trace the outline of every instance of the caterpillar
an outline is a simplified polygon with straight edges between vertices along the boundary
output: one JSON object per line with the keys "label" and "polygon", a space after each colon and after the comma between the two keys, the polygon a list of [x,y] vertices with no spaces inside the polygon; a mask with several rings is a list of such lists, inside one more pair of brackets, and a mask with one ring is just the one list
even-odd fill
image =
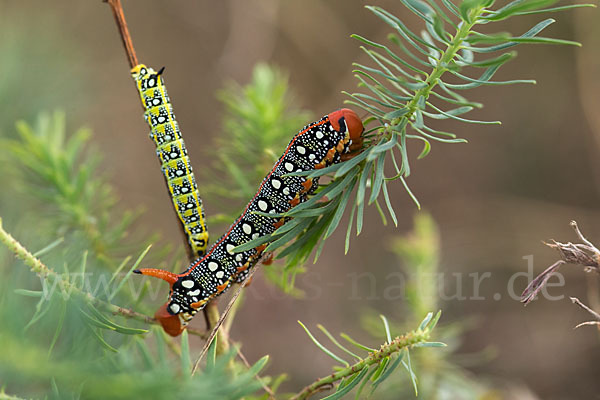
{"label": "caterpillar", "polygon": [[[241,214],[218,241],[214,243],[205,256],[193,261],[185,271],[179,274],[152,268],[139,269],[133,272],[163,279],[170,284],[169,300],[156,312],[155,316],[167,333],[173,336],[179,335],[197,312],[206,306],[209,301],[223,293],[235,282],[243,282],[250,270],[260,259],[267,243],[245,252],[234,253],[234,248],[251,240],[270,234],[285,223],[286,219],[267,217],[264,213],[280,214],[286,212],[308,198],[318,187],[318,177],[290,176],[289,173],[323,168],[333,163],[341,161],[342,155],[351,156],[349,152],[362,147],[364,126],[358,116],[351,109],[341,109],[324,116],[319,120],[306,126],[295,135],[271,170],[262,181],[255,195]],[[260,210],[263,214],[253,213]]]}
{"label": "caterpillar", "polygon": [[135,81],[145,111],[144,116],[151,129],[150,136],[156,146],[156,152],[161,164],[161,169],[165,178],[176,211],[192,251],[199,256],[204,255],[208,244],[208,235],[202,203],[182,135],[174,115],[172,106],[165,87],[162,76],[163,68],[157,72],[153,69],[141,64],[134,67],[131,71],[132,76]]}

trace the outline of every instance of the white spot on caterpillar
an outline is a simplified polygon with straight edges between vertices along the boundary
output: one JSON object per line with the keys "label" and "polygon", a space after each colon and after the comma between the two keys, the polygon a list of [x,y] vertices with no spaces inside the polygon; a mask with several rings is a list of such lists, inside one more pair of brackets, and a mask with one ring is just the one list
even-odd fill
{"label": "white spot on caterpillar", "polygon": [[241,262],[243,258],[242,254],[237,254],[235,258],[237,260],[235,261]]}
{"label": "white spot on caterpillar", "polygon": [[170,305],[170,308],[173,313],[178,313],[180,310],[180,306],[178,304],[174,303]]}
{"label": "white spot on caterpillar", "polygon": [[284,187],[284,189],[282,191],[284,195],[289,195],[290,193],[290,191],[288,187]]}
{"label": "white spot on caterpillar", "polygon": [[303,154],[307,153],[306,152],[306,149],[302,146],[298,145],[296,148],[298,152],[298,153]]}
{"label": "white spot on caterpillar", "polygon": [[259,233],[256,233],[252,235],[252,239],[256,239],[260,236]]}
{"label": "white spot on caterpillar", "polygon": [[318,139],[322,139],[324,137],[323,132],[321,132],[320,130],[316,132],[316,138]]}
{"label": "white spot on caterpillar", "polygon": [[192,297],[197,296],[200,294],[200,289],[198,289],[194,291],[190,291],[189,290],[188,295]]}
{"label": "white spot on caterpillar", "polygon": [[223,271],[219,271],[214,275],[219,279],[223,278],[224,274],[224,272]]}
{"label": "white spot on caterpillar", "polygon": [[184,174],[184,171],[180,170],[177,170],[176,173],[179,177],[180,176]]}
{"label": "white spot on caterpillar", "polygon": [[157,120],[158,120],[158,122],[162,124],[163,123],[165,122],[165,117],[161,116],[159,116]]}
{"label": "white spot on caterpillar", "polygon": [[260,210],[265,211],[267,210],[268,206],[268,204],[263,200],[259,200],[258,202],[258,206]]}
{"label": "white spot on caterpillar", "polygon": [[156,98],[154,100],[153,98],[152,104],[156,106],[160,104],[160,99]]}
{"label": "white spot on caterpillar", "polygon": [[154,79],[150,79],[149,81],[148,79],[148,85],[149,87],[153,87],[155,85],[155,81]]}
{"label": "white spot on caterpillar", "polygon": [[252,228],[249,224],[245,223],[242,226],[244,233],[248,234],[248,235],[252,233]]}
{"label": "white spot on caterpillar", "polygon": [[233,250],[235,247],[233,244],[229,243],[226,245],[226,249],[229,254],[233,254]]}
{"label": "white spot on caterpillar", "polygon": [[214,271],[219,267],[218,263],[217,263],[213,261],[212,261],[208,263],[208,267],[210,271]]}
{"label": "white spot on caterpillar", "polygon": [[279,189],[281,186],[281,182],[277,179],[272,179],[271,182],[272,186],[276,189]]}
{"label": "white spot on caterpillar", "polygon": [[294,168],[294,165],[292,163],[286,162],[284,166],[287,171],[292,172]]}
{"label": "white spot on caterpillar", "polygon": [[316,155],[312,153],[311,154],[310,153],[308,157],[309,159],[310,160],[315,160],[316,156]]}
{"label": "white spot on caterpillar", "polygon": [[189,289],[193,287],[194,285],[194,281],[192,280],[184,280],[186,281],[182,281],[182,286]]}

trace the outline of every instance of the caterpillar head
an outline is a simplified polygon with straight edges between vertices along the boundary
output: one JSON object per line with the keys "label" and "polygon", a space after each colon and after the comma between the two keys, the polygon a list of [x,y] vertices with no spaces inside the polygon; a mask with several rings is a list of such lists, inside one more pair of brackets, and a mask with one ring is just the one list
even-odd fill
{"label": "caterpillar head", "polygon": [[344,126],[345,126],[348,132],[350,139],[355,147],[358,146],[362,146],[362,135],[364,128],[362,122],[356,113],[350,109],[345,108],[333,112],[328,115],[329,120],[333,127],[337,131],[342,131]]}
{"label": "caterpillar head", "polygon": [[184,330],[188,323],[198,311],[206,305],[208,296],[204,296],[203,289],[200,284],[188,275],[180,275],[164,270],[149,268],[145,268],[133,271],[136,273],[156,277],[169,283],[171,289],[168,301],[156,311],[155,317],[160,323],[165,331],[172,336],[178,336]]}
{"label": "caterpillar head", "polygon": [[140,89],[143,90],[155,87],[160,83],[161,75],[164,70],[163,66],[157,73],[154,69],[143,64],[140,64],[131,69],[131,74],[134,79],[137,83]]}

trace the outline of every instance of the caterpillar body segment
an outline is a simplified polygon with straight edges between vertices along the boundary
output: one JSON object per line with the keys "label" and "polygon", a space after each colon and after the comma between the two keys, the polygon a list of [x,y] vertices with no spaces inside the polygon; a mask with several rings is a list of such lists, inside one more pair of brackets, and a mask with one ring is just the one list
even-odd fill
{"label": "caterpillar body segment", "polygon": [[165,87],[162,76],[163,68],[157,72],[153,69],[141,64],[133,68],[131,72],[145,109],[144,116],[151,129],[150,136],[156,146],[156,151],[160,161],[162,171],[167,183],[178,217],[182,224],[189,243],[194,253],[200,256],[205,254],[209,237],[205,222],[204,210],[182,135],[174,115],[172,106]]}
{"label": "caterpillar body segment", "polygon": [[191,318],[211,300],[225,291],[235,282],[244,282],[250,270],[260,259],[267,244],[262,245],[250,250],[238,253],[233,252],[234,248],[254,239],[273,233],[286,220],[255,213],[255,211],[268,214],[284,213],[307,199],[318,187],[318,177],[310,178],[303,176],[289,176],[288,173],[318,169],[341,161],[341,157],[362,146],[362,135],[364,128],[359,118],[352,110],[342,109],[324,116],[320,120],[306,126],[294,136],[279,159],[263,180],[254,196],[247,205],[242,213],[219,240],[213,244],[204,256],[192,262],[183,274],[175,274],[167,271],[152,269],[142,269],[135,272],[160,278],[168,282],[171,288],[167,303],[160,308],[155,315],[167,333],[174,336],[180,334]]}

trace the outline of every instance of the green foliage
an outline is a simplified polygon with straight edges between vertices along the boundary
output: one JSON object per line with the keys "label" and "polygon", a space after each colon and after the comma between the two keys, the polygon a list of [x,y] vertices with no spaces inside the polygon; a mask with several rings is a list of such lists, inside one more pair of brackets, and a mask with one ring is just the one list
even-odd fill
{"label": "green foliage", "polygon": [[[41,115],[35,128],[21,121],[17,126],[20,140],[3,140],[3,157],[10,156],[10,167],[4,170],[5,185],[21,192],[28,201],[27,207],[29,222],[27,232],[35,222],[34,235],[27,240],[34,246],[44,247],[34,255],[5,231],[0,220],[0,240],[19,260],[9,259],[0,251],[3,278],[0,282],[0,340],[5,348],[0,354],[0,375],[7,391],[38,397],[49,394],[54,398],[185,398],[202,394],[202,398],[239,399],[257,391],[262,386],[255,378],[267,361],[262,359],[250,368],[233,362],[235,351],[215,359],[202,373],[190,376],[190,351],[184,334],[181,346],[160,329],[142,329],[154,320],[146,315],[115,305],[115,300],[144,309],[154,309],[144,300],[149,291],[147,284],[132,284],[129,279],[132,270],[148,260],[149,245],[140,250],[140,242],[148,242],[149,238],[135,238],[126,234],[134,214],[126,210],[121,215],[115,212],[116,202],[112,189],[98,173],[98,155],[87,148],[90,132],[82,129],[69,136],[66,132],[64,114]],[[41,279],[34,281],[23,267],[23,263]],[[3,209],[3,213],[21,215],[22,209]],[[130,249],[132,255],[120,256]],[[167,354],[165,348],[171,349],[173,354]],[[154,342],[153,351],[147,342]],[[229,368],[236,365],[235,374]],[[164,258],[164,250],[157,255]]]}
{"label": "green foliage", "polygon": [[322,378],[307,386],[297,395],[292,399],[305,399],[317,392],[340,381],[334,393],[323,399],[339,399],[348,394],[356,388],[355,396],[358,399],[367,387],[370,397],[382,382],[388,379],[401,364],[407,371],[416,394],[417,392],[417,380],[410,361],[410,349],[421,347],[445,347],[444,343],[428,341],[441,315],[439,311],[434,317],[432,313],[428,313],[424,320],[419,324],[417,329],[400,336],[392,337],[387,319],[381,315],[384,329],[382,336],[387,339],[378,349],[372,348],[358,342],[345,334],[339,335],[347,342],[358,349],[358,352],[368,352],[363,356],[358,355],[335,339],[327,329],[320,325],[318,327],[335,346],[354,359],[352,365],[319,342],[303,324],[299,322],[313,343],[322,351],[338,363],[334,368],[335,372],[327,377]]}
{"label": "green foliage", "polygon": [[8,157],[15,189],[26,194],[29,201],[34,200],[31,205],[33,209],[52,215],[54,218],[36,222],[70,243],[81,242],[81,248],[90,249],[93,256],[110,268],[115,268],[114,252],[120,250],[127,230],[137,214],[130,211],[124,211],[121,216],[116,213],[117,198],[104,178],[98,177],[99,154],[84,147],[90,140],[90,130],[83,128],[79,129],[68,138],[64,113],[56,112],[52,114],[41,114],[34,127],[22,121],[17,123],[18,140],[4,140],[0,143],[5,150],[4,157]]}

